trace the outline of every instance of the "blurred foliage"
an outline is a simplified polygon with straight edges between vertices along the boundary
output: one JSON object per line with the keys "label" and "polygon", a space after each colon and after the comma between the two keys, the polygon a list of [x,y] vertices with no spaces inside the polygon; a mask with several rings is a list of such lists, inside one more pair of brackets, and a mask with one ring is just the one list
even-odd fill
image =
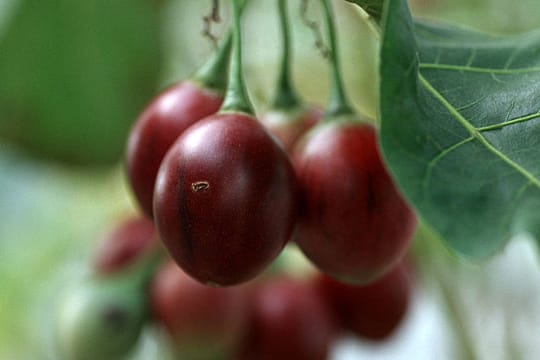
{"label": "blurred foliage", "polygon": [[411,6],[415,15],[424,18],[436,20],[444,20],[465,25],[489,32],[500,34],[512,34],[534,29],[540,27],[540,3],[536,0],[521,0],[511,2],[507,0],[408,0]]}
{"label": "blurred foliage", "polygon": [[54,343],[51,333],[59,295],[69,281],[83,273],[92,249],[102,233],[118,219],[129,214],[131,208],[122,179],[118,171],[73,171],[35,161],[4,149],[0,154],[0,349],[0,359],[31,359],[58,358],[51,355]]}
{"label": "blurred foliage", "polygon": [[136,115],[154,91],[160,62],[158,9],[153,2],[146,0],[128,1],[90,0],[86,1],[54,0],[31,1],[25,0],[17,3],[0,39],[0,123],[0,136],[41,157],[81,164],[103,164],[115,162],[121,157],[128,128]]}

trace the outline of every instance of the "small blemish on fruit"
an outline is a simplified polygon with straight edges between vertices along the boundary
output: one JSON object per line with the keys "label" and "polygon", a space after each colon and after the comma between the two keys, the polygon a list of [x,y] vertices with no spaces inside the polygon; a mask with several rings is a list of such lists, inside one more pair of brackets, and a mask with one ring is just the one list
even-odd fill
{"label": "small blemish on fruit", "polygon": [[192,190],[195,192],[205,191],[209,189],[210,187],[210,186],[209,182],[205,181],[198,181],[200,182],[195,182],[191,184]]}

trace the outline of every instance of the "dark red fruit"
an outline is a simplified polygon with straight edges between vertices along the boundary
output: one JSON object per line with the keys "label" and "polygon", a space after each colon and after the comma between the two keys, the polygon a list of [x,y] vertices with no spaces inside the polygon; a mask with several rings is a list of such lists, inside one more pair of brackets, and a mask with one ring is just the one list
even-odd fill
{"label": "dark red fruit", "polygon": [[128,177],[135,195],[142,209],[147,215],[152,216],[153,203],[152,199],[156,177],[160,164],[166,153],[181,133],[197,121],[209,115],[216,113],[220,107],[223,100],[222,95],[201,87],[194,82],[184,81],[168,88],[161,93],[145,108],[144,112],[140,115],[131,131],[128,142],[126,154]]}
{"label": "dark red fruit", "polygon": [[273,360],[277,359],[290,360],[327,360],[336,331],[333,321],[332,316],[321,297],[312,286],[297,280],[283,278],[281,279],[274,279],[260,285],[251,297],[250,316],[247,334],[239,351],[239,360]]}
{"label": "dark red fruit", "polygon": [[411,279],[406,265],[400,263],[397,267],[373,283],[366,286],[344,284],[334,280],[322,274],[316,278],[316,286],[337,318],[337,322],[345,329],[358,336],[376,341],[383,340],[393,333],[402,322],[408,310],[412,291]]}
{"label": "dark red fruit", "polygon": [[244,332],[247,316],[245,310],[247,298],[245,287],[214,288],[203,285],[192,279],[179,269],[175,263],[171,261],[162,267],[155,277],[151,285],[151,293],[150,300],[152,313],[155,321],[164,327],[171,340],[175,350],[186,359],[215,359],[217,355],[230,354],[237,345]]}
{"label": "dark red fruit", "polygon": [[253,278],[269,265],[286,244],[296,220],[296,184],[293,169],[285,152],[253,117],[239,113],[225,113],[209,117],[197,123],[184,132],[165,157],[159,172],[154,197],[154,211],[156,224],[163,241],[175,261],[190,275],[204,283],[223,285],[233,285]]}
{"label": "dark red fruit", "polygon": [[94,257],[93,266],[97,273],[103,274],[107,274],[124,269],[150,251],[159,244],[157,236],[157,232],[152,222],[144,217],[126,219],[104,237]]}
{"label": "dark red fruit", "polygon": [[321,270],[331,276],[350,283],[366,284],[381,276],[398,262],[407,249],[413,234],[416,222],[415,215],[399,193],[384,166],[379,154],[375,127],[366,123],[339,120],[322,124],[315,128],[304,137],[295,149],[293,158],[300,185],[303,207],[295,240],[308,258]]}
{"label": "dark red fruit", "polygon": [[260,117],[260,121],[279,141],[288,153],[292,153],[293,147],[300,137],[309,129],[319,122],[323,115],[323,111],[314,107],[310,107],[306,109],[302,108],[296,111],[274,110],[268,111]]}

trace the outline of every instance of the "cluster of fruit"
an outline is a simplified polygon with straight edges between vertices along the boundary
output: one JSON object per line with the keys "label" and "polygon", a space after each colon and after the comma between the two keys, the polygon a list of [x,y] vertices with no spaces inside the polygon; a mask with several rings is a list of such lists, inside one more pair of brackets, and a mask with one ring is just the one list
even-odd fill
{"label": "cluster of fruit", "polygon": [[62,352],[70,359],[119,359],[130,353],[138,342],[140,333],[147,323],[155,324],[161,329],[171,345],[175,358],[184,359],[225,359],[256,360],[273,359],[324,360],[328,358],[334,342],[346,333],[374,341],[384,340],[398,327],[407,312],[412,290],[409,267],[404,262],[370,285],[362,286],[344,284],[318,272],[311,272],[294,278],[283,273],[267,273],[255,280],[239,286],[217,288],[204,285],[185,274],[164,252],[160,246],[154,224],[146,218],[133,218],[123,222],[105,237],[97,252],[92,265],[93,277],[65,300],[60,321],[60,344]]}
{"label": "cluster of fruit", "polygon": [[[231,39],[227,40],[215,57],[191,80],[185,81],[162,92],[142,113],[131,132],[127,152],[128,176],[141,207],[155,222],[162,240],[178,265],[191,276],[203,283],[222,286],[235,285],[254,278],[266,268],[292,239],[318,268],[329,275],[346,282],[367,284],[391,269],[404,254],[415,228],[415,216],[395,187],[382,161],[378,150],[376,129],[349,106],[342,85],[335,46],[330,51],[333,74],[333,85],[330,104],[324,113],[303,105],[289,82],[288,36],[284,37],[285,48],[282,72],[273,106],[257,121],[246,93],[242,73],[239,12],[237,8],[233,47],[227,82],[227,69]],[[327,10],[331,44],[335,45],[335,36],[328,2],[323,2]],[[282,16],[283,34],[288,35],[286,17]]]}
{"label": "cluster of fruit", "polygon": [[[150,279],[150,306],[155,319],[164,325],[188,360],[206,352],[231,354],[242,359],[325,359],[338,329],[347,329],[371,339],[384,338],[399,323],[407,306],[410,290],[407,274],[401,262],[415,229],[416,217],[396,188],[384,165],[379,153],[376,128],[354,111],[347,100],[340,74],[333,17],[329,1],[322,0],[329,35],[332,82],[329,105],[324,112],[302,103],[290,81],[289,39],[285,0],[278,0],[283,38],[283,59],[276,94],[270,109],[257,120],[247,95],[242,72],[240,17],[245,1],[233,0],[233,30],[213,57],[190,79],[166,89],[149,104],[132,128],[127,149],[127,172],[134,194],[147,217],[122,226],[98,258],[95,268],[103,288],[114,293],[112,306],[104,295],[94,304],[92,336],[99,336],[100,331],[112,341],[115,330],[123,333],[118,350],[134,343],[144,322],[146,285]],[[293,280],[284,276],[233,287],[258,277],[276,258],[288,243],[295,243],[322,273],[311,279]],[[163,263],[156,238],[161,240],[172,259],[183,271],[170,263],[157,272],[157,264]],[[82,309],[67,310],[66,332],[75,329]],[[82,341],[68,340],[64,344],[78,344]],[[117,305],[123,302],[132,304],[128,307]],[[126,290],[120,295],[114,287]],[[68,349],[68,353],[86,353]]]}

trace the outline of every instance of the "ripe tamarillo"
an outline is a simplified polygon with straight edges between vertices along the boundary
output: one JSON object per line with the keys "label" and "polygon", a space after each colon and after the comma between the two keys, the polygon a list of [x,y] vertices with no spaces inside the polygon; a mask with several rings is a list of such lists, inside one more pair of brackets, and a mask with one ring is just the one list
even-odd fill
{"label": "ripe tamarillo", "polygon": [[148,218],[142,217],[136,218],[128,218],[122,222],[104,237],[97,250],[93,260],[93,267],[96,272],[103,275],[113,273],[124,269],[135,261],[151,251],[159,245],[157,234],[154,224]]}
{"label": "ripe tamarillo", "polygon": [[193,81],[187,80],[172,86],[160,93],[145,109],[139,117],[131,130],[127,146],[126,154],[127,174],[134,193],[142,209],[148,216],[152,216],[152,209],[153,203],[152,199],[156,176],[162,160],[168,150],[182,132],[197,121],[211,114],[217,112],[223,101],[222,93],[205,87]]}
{"label": "ripe tamarillo", "polygon": [[336,331],[332,316],[321,297],[310,284],[299,280],[285,278],[269,279],[259,285],[252,294],[249,310],[249,320],[247,334],[238,351],[240,360],[273,360],[278,359],[311,360],[324,360],[328,358],[330,350]]}
{"label": "ripe tamarillo", "polygon": [[315,286],[333,312],[342,328],[351,332],[357,336],[375,341],[380,341],[385,339],[393,333],[403,321],[410,305],[412,289],[411,274],[405,263],[401,262],[396,267],[379,279],[369,285],[363,286],[344,284],[322,274],[315,279]]}
{"label": "ripe tamarillo", "polygon": [[218,285],[233,285],[253,278],[265,269],[279,254],[288,240],[296,220],[297,191],[295,175],[288,156],[283,149],[255,118],[246,92],[242,69],[240,18],[240,0],[232,0],[234,24],[234,44],[225,99],[220,111],[194,124],[180,136],[165,157],[160,167],[154,193],[154,210],[155,222],[163,242],[178,265],[188,274],[203,283]]}
{"label": "ripe tamarillo", "polygon": [[206,118],[188,129],[173,146],[166,156],[159,171],[154,197],[155,221],[162,239],[173,258],[188,274],[202,282],[223,285],[233,285],[253,278],[265,268],[279,254],[289,238],[296,219],[296,184],[293,169],[284,150],[272,139],[252,116],[240,113],[223,113]]}
{"label": "ripe tamarillo", "polygon": [[171,261],[163,265],[151,283],[150,292],[150,303],[153,320],[163,327],[171,341],[175,352],[180,358],[191,359],[205,359],[228,358],[227,354],[231,354],[244,332],[247,317],[246,308],[247,302],[246,287],[215,288],[203,285],[192,279],[179,269],[175,263]]}
{"label": "ripe tamarillo", "polygon": [[416,224],[415,216],[396,188],[383,163],[379,152],[376,129],[352,109],[347,99],[339,68],[337,42],[330,0],[321,0],[327,25],[330,48],[331,80],[330,100],[323,121],[301,139],[293,152],[293,159],[300,186],[302,204],[301,215],[295,240],[306,256],[323,272],[342,281],[360,284],[372,282],[394,266],[403,255],[411,240]]}
{"label": "ripe tamarillo", "polygon": [[301,189],[302,209],[295,240],[308,258],[324,272],[340,280],[353,283],[369,283],[389,270],[403,255],[407,249],[413,234],[416,222],[415,215],[400,195],[381,160],[378,148],[375,128],[369,124],[345,117],[339,121],[323,123],[312,130],[298,145],[294,152],[293,159]]}

